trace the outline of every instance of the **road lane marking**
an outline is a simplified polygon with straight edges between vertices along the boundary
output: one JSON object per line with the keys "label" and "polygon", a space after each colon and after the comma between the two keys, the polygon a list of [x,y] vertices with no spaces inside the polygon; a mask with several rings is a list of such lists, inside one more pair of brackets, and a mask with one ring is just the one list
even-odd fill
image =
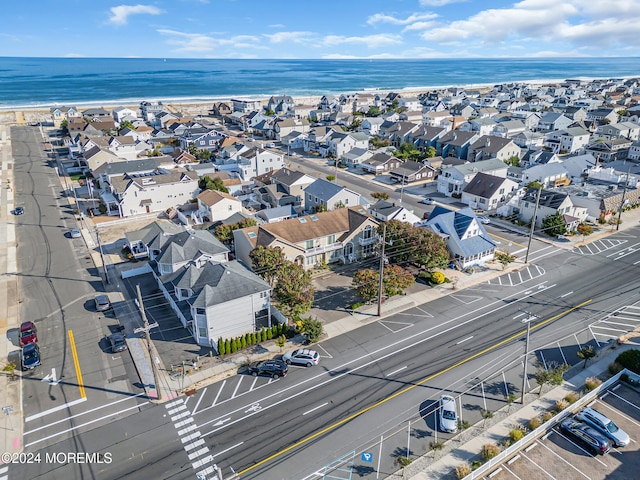
{"label": "road lane marking", "polygon": [[[25,423],[26,423],[49,414],[62,410],[77,404],[82,403],[88,399],[84,397],[73,401],[60,405],[39,413],[30,416],[25,418]],[[31,432],[25,432],[26,434]],[[31,430],[34,431],[36,430]]]}
{"label": "road lane marking", "polygon": [[[127,400],[145,395],[147,394],[143,392],[130,397],[120,399],[116,401],[96,407],[92,409],[79,413],[34,429],[23,433],[25,435],[38,431],[80,416],[108,407]],[[86,398],[84,399],[80,399],[44,412],[25,418],[25,423],[37,418],[39,418],[49,413],[63,409],[75,404],[85,402]]]}
{"label": "road lane marking", "polygon": [[[411,345],[408,345],[365,364],[357,367],[352,372],[384,359],[401,351],[412,348],[416,345],[432,339],[486,316],[495,314],[498,311],[511,305],[505,302],[523,293],[524,290],[512,294],[481,307],[466,312],[456,317],[433,326],[387,345],[360,357],[354,359],[343,364],[343,367],[356,363],[366,358],[370,358],[374,355],[412,340],[417,337],[427,334],[434,330],[458,321],[470,315],[490,308],[498,304],[493,310],[483,313],[478,316],[457,324],[444,330],[422,339]],[[513,303],[522,301],[539,293],[541,293],[552,287],[545,287],[546,280],[537,285],[538,290],[530,295],[526,295],[521,298],[517,298]],[[296,385],[296,387],[316,380],[321,377],[326,376],[328,372],[324,372],[307,378]],[[273,397],[295,388],[294,386],[283,388],[280,392],[268,396],[263,399],[266,400]],[[317,388],[331,381],[341,378],[344,374],[336,375],[331,379],[310,388]],[[237,413],[250,405],[246,405],[235,410],[230,413]],[[213,404],[197,413],[202,413],[215,406]],[[201,424],[204,426],[214,421],[208,421]],[[228,398],[225,402],[232,400]]]}
{"label": "road lane marking", "polygon": [[243,444],[245,442],[241,442],[239,443],[234,445],[226,449],[216,453],[212,456],[212,459],[219,455],[220,455],[229,451]]}
{"label": "road lane marking", "polygon": [[71,329],[69,329],[68,332],[69,341],[71,349],[73,360],[75,366],[77,381],[81,397],[86,398],[86,394],[83,382],[82,373],[81,371],[77,353],[74,338],[73,333]]}
{"label": "road lane marking", "polygon": [[404,366],[387,374],[385,375],[388,377],[398,373],[403,370],[407,368],[409,366]]}
{"label": "road lane marking", "polygon": [[196,412],[199,405],[206,393],[207,389],[206,386],[202,391],[200,396],[194,408],[191,413],[193,413],[192,414]]}
{"label": "road lane marking", "polygon": [[211,406],[211,407],[215,406],[220,395],[225,385],[227,380],[225,379],[222,383],[218,392]]}
{"label": "road lane marking", "polygon": [[325,403],[316,407],[312,408],[312,409],[307,411],[302,414],[303,416],[313,412],[314,411],[319,409],[329,404],[327,403],[329,402],[325,402]]}
{"label": "road lane marking", "polygon": [[[26,447],[29,447],[36,444],[50,439],[68,432],[76,430],[80,428],[108,418],[113,417],[113,413],[108,415],[104,416],[84,423],[67,429],[48,436],[23,445]],[[118,412],[118,414],[121,414],[131,410],[137,409],[141,406],[148,403],[148,401],[139,406],[137,405]]]}
{"label": "road lane marking", "polygon": [[560,296],[560,298],[564,298],[574,293],[575,292],[571,291],[565,294]]}
{"label": "road lane marking", "polygon": [[242,375],[238,375],[238,381],[236,386],[232,394],[231,398],[233,398],[235,397],[237,392],[244,377]]}
{"label": "road lane marking", "polygon": [[[395,398],[423,385],[429,381],[444,374],[513,340],[527,333],[527,329],[524,329],[442,370],[422,379],[403,389],[332,424],[275,453],[264,459],[255,463],[241,471],[237,472],[240,476],[314,439],[380,406]],[[591,303],[594,299],[590,299],[579,304],[536,324],[529,327],[530,331],[541,328],[549,323]],[[459,328],[458,324],[451,328]]]}
{"label": "road lane marking", "polygon": [[524,245],[508,239],[504,237],[491,233],[489,235],[495,238],[497,238],[504,241],[523,248],[526,248],[526,246]]}
{"label": "road lane marking", "polygon": [[456,343],[456,345],[459,345],[467,341],[472,339],[475,336],[471,335],[473,336],[470,336]]}

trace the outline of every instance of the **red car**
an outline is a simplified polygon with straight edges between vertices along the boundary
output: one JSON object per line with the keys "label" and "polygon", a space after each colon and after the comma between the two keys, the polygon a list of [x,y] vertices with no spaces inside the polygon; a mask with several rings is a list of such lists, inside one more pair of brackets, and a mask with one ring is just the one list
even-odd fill
{"label": "red car", "polygon": [[37,343],[37,329],[34,323],[30,321],[25,321],[20,325],[19,336],[19,343],[20,347],[24,347],[25,345],[33,343]]}

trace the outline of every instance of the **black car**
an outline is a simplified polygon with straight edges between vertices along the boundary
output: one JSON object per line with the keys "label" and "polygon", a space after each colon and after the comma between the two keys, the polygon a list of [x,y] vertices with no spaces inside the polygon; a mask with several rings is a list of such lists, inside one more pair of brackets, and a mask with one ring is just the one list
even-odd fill
{"label": "black car", "polygon": [[22,366],[23,370],[30,370],[35,368],[41,364],[41,360],[39,346],[35,343],[31,343],[24,346],[22,350]]}
{"label": "black car", "polygon": [[288,369],[286,363],[280,360],[268,360],[264,361],[257,361],[252,363],[248,366],[249,372],[254,376],[262,375],[277,378],[286,376]]}
{"label": "black car", "polygon": [[609,452],[610,448],[611,448],[609,440],[601,433],[592,427],[584,423],[571,418],[567,418],[560,423],[560,428],[585,445],[596,454],[600,454],[603,455]]}
{"label": "black car", "polygon": [[108,337],[111,347],[112,352],[121,352],[127,350],[127,346],[124,335],[120,332],[115,332]]}
{"label": "black car", "polygon": [[24,208],[22,207],[17,207],[13,210],[13,214],[16,215],[20,215],[24,214]]}

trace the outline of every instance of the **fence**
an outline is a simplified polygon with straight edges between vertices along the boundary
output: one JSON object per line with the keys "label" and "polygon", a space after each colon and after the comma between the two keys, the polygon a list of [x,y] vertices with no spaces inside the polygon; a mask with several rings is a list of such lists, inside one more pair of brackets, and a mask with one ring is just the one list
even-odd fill
{"label": "fence", "polygon": [[464,480],[472,480],[482,476],[490,470],[504,462],[509,457],[548,431],[554,426],[568,416],[587,405],[603,391],[607,389],[618,381],[620,377],[623,373],[629,374],[630,372],[624,369],[581,398],[577,401],[569,408],[563,411],[531,432],[520,440],[510,446],[495,457],[491,459],[465,477]]}

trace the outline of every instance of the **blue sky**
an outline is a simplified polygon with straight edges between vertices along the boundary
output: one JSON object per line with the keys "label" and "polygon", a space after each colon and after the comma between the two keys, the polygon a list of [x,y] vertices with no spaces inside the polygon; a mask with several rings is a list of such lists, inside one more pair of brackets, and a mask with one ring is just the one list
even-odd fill
{"label": "blue sky", "polygon": [[2,2],[3,20],[0,38],[3,56],[34,57],[141,57],[190,58],[406,58],[612,56],[640,56],[638,28],[640,24],[640,0],[523,0],[518,2],[498,0],[261,0],[141,0],[132,2],[103,0],[25,0]]}

